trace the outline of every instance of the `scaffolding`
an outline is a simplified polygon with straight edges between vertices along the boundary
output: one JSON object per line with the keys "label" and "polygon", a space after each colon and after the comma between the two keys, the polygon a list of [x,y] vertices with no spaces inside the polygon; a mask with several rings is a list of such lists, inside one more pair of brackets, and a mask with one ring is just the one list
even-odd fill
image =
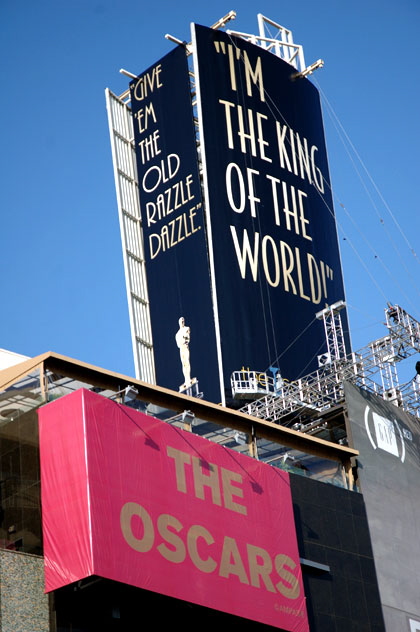
{"label": "scaffolding", "polygon": [[[290,383],[283,381],[277,390],[242,407],[241,411],[272,422],[283,423],[291,413],[299,411],[318,413],[341,404],[344,400],[344,382],[349,382],[376,394],[400,407],[415,416],[420,417],[420,376],[416,375],[410,382],[400,385],[397,368],[399,362],[420,352],[420,323],[398,305],[388,305],[385,310],[386,324],[388,335],[374,341],[358,351],[346,355],[340,312],[345,303],[341,302],[328,307],[316,316],[324,320],[328,352],[318,358],[320,366],[315,372]],[[246,376],[241,372],[243,390],[243,382]],[[232,387],[234,394],[236,386],[233,380]]]}

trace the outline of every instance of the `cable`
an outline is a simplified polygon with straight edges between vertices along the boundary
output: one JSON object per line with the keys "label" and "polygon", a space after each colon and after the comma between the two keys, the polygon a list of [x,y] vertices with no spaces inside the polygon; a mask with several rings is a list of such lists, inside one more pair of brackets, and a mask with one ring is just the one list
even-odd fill
{"label": "cable", "polygon": [[[338,118],[321,89],[319,88],[322,95],[328,107],[328,111],[336,131],[343,145],[355,171],[374,209],[382,227],[385,231],[388,238],[401,263],[407,274],[411,279],[414,287],[420,296],[420,291],[416,284],[415,279],[406,264],[403,257],[398,248],[392,236],[387,229],[386,225],[359,170],[356,165],[354,159],[345,143],[340,131],[341,129],[345,135],[359,160],[361,160],[358,154],[350,140]],[[392,275],[381,259],[381,263],[386,271],[393,280],[397,286],[404,294],[408,301],[415,307],[414,305],[404,292],[401,285]],[[348,216],[356,227],[358,231],[363,237],[368,246],[375,254],[375,258],[379,258],[360,230],[356,225],[350,215]],[[383,197],[380,194],[375,184],[374,186],[384,203]],[[339,199],[337,195],[335,195],[342,207],[345,208]],[[411,252],[417,257],[414,250],[410,247]],[[398,230],[403,234],[400,225]],[[361,163],[366,172],[366,169],[362,161]],[[373,180],[368,173],[371,183]],[[385,204],[386,208],[390,211],[389,207]],[[340,130],[337,126],[337,122],[340,127]],[[407,243],[407,239],[403,235]]]}
{"label": "cable", "polygon": [[367,176],[382,202],[397,227],[408,247],[411,253],[420,265],[420,261],[415,250],[411,245],[397,220],[376,184],[367,168],[341,123],[324,93],[321,89],[318,82],[314,80],[321,94],[333,115],[350,146],[363,168]]}

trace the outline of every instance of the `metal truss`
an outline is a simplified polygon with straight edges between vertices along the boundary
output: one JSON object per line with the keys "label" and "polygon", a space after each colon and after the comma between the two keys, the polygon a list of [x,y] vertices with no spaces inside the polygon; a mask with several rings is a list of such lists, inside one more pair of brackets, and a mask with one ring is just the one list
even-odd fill
{"label": "metal truss", "polygon": [[277,391],[244,406],[241,411],[266,420],[281,423],[283,418],[295,412],[322,412],[343,402],[344,398],[344,382],[347,381],[375,393],[401,407],[411,414],[420,417],[420,384],[417,377],[411,382],[400,387],[397,372],[397,363],[415,354],[420,352],[420,323],[399,306],[388,305],[385,312],[388,335],[372,342],[357,352],[342,356],[343,347],[340,342],[342,338],[341,318],[336,304],[319,313],[324,319],[328,348],[328,362],[316,371],[300,379],[290,383],[284,382]]}
{"label": "metal truss", "polygon": [[[303,77],[309,75],[317,68],[322,67],[323,63],[320,59],[310,66],[306,67],[302,45],[294,44],[292,31],[284,27],[259,13],[257,17],[259,29],[259,35],[249,34],[227,29],[226,33],[248,41],[272,53],[287,62],[297,70],[293,77]],[[189,71],[194,123],[196,134],[197,150],[200,174],[202,174],[199,121],[197,110],[195,73],[192,60],[193,46],[191,42],[185,42],[167,33],[165,37],[176,44],[184,46],[189,60]],[[231,11],[215,22],[210,28],[216,30],[224,28],[229,21],[236,19],[236,11]]]}
{"label": "metal truss", "polygon": [[118,97],[106,89],[106,99],[114,172],[123,255],[133,352],[136,377],[152,384],[156,383],[153,351],[153,347],[147,286],[143,239],[134,145],[134,135],[131,111],[129,107],[129,90]]}
{"label": "metal truss", "polygon": [[258,14],[259,35],[248,34],[232,30],[226,30],[228,34],[242,38],[271,52],[293,66],[299,72],[304,72],[306,68],[302,46],[294,43],[292,32],[288,29],[261,14]]}
{"label": "metal truss", "polygon": [[342,327],[340,312],[345,306],[344,301],[339,301],[316,314],[316,319],[323,320],[325,333],[327,344],[328,352],[318,356],[318,365],[321,367],[333,361],[341,360],[346,358],[346,351],[345,340]]}

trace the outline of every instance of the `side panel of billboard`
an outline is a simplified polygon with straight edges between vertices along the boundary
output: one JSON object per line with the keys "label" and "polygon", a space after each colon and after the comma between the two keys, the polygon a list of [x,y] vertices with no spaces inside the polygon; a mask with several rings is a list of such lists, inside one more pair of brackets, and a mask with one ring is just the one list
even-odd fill
{"label": "side panel of billboard", "polygon": [[345,390],[351,434],[354,446],[361,452],[358,458],[358,474],[366,508],[386,629],[411,632],[410,617],[414,623],[420,621],[419,591],[420,581],[420,543],[419,535],[420,513],[420,430],[418,420],[392,404],[350,384],[345,384]]}
{"label": "side panel of billboard", "polygon": [[[261,622],[293,632],[308,632],[308,626],[288,474],[85,390],[80,390],[39,409],[46,587],[50,591],[93,574]],[[63,427],[67,429],[65,440],[60,439]],[[85,554],[90,561],[88,566],[82,562]]]}
{"label": "side panel of billboard", "polygon": [[[326,305],[345,298],[318,90],[306,79],[293,79],[294,68],[268,51],[225,33],[193,24],[193,41],[196,53],[195,63],[206,204],[206,213],[215,302],[217,309],[225,387],[228,388],[231,373],[244,367],[254,370],[265,370],[272,365],[279,367],[284,378],[295,379],[317,368],[317,355],[326,350],[322,324],[314,316]],[[343,313],[343,325],[347,328],[346,317]]]}
{"label": "side panel of billboard", "polygon": [[181,359],[175,336],[179,327],[179,319],[184,318],[186,326],[190,328],[190,377],[198,379],[200,388],[208,400],[220,402],[220,388],[216,349],[215,332],[205,231],[187,60],[185,47],[179,46],[130,83],[140,200],[156,375],[157,384],[176,390],[186,382],[185,357]]}
{"label": "side panel of billboard", "polygon": [[89,489],[85,439],[85,429],[80,397],[70,397],[66,399],[66,405],[42,408],[38,410],[41,469],[41,489],[42,521],[46,592],[82,579],[94,573],[89,504]]}

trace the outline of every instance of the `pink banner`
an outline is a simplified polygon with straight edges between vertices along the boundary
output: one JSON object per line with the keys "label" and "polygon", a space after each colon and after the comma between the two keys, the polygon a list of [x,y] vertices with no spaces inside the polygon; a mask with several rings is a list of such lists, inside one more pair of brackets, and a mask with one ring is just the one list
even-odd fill
{"label": "pink banner", "polygon": [[86,390],[80,390],[39,409],[42,501],[46,592],[92,575],[101,576],[295,632],[309,631],[299,559],[288,474],[109,400]]}

